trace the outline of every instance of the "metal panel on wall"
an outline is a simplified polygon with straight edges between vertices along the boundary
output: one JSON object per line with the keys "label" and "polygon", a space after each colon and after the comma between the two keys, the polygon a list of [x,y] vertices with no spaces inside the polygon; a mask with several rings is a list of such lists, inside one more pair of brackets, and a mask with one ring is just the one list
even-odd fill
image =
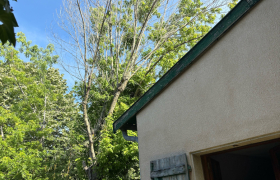
{"label": "metal panel on wall", "polygon": [[187,163],[187,159],[186,154],[181,154],[183,155],[179,155],[165,158],[156,160],[150,162],[151,169],[151,173],[150,174],[151,180],[189,180],[189,175],[188,173],[190,169],[190,167]]}

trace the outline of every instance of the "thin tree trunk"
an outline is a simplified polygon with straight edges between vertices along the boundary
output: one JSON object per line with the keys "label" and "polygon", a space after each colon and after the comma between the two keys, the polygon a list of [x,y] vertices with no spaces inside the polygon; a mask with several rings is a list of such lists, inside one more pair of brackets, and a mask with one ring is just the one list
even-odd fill
{"label": "thin tree trunk", "polygon": [[87,106],[84,102],[83,104],[83,114],[85,123],[87,130],[88,137],[89,143],[89,152],[91,160],[92,161],[94,161],[96,158],[93,144],[94,142],[93,143],[93,138],[91,129],[90,124],[88,117],[87,109],[86,105]]}
{"label": "thin tree trunk", "polygon": [[105,102],[101,111],[99,119],[97,120],[96,125],[93,132],[92,131],[92,135],[93,133],[96,138],[98,134],[97,134],[102,127],[102,126],[104,122],[104,114],[106,111],[107,102]]}
{"label": "thin tree trunk", "polygon": [[140,83],[140,87],[137,88],[133,96],[133,97],[137,97],[140,91],[141,84]]}
{"label": "thin tree trunk", "polygon": [[85,98],[82,105],[83,109],[83,117],[86,127],[88,136],[89,146],[89,154],[92,162],[90,166],[88,168],[85,164],[85,162],[83,162],[84,169],[86,172],[88,176],[88,180],[97,180],[97,174],[95,170],[96,161],[96,157],[94,149],[94,144],[93,137],[91,129],[90,122],[88,116],[87,106],[88,100],[89,95],[90,87],[87,87],[85,91]]}
{"label": "thin tree trunk", "polygon": [[47,98],[45,94],[44,102],[44,106],[45,110],[44,108],[43,119],[43,130],[45,128],[46,120],[46,100]]}
{"label": "thin tree trunk", "polygon": [[[42,125],[42,129],[43,131],[46,125],[46,100],[47,98],[45,94],[44,103],[44,107],[43,120]],[[42,146],[44,146],[44,136],[42,136],[41,141]]]}
{"label": "thin tree trunk", "polygon": [[124,78],[124,81],[120,84],[122,85],[118,86],[116,93],[114,95],[110,108],[108,114],[108,116],[112,115],[117,103],[118,99],[120,95],[125,89],[129,80],[129,78]]}
{"label": "thin tree trunk", "polygon": [[3,140],[5,140],[3,129],[3,128],[4,127],[0,126],[1,135]]}
{"label": "thin tree trunk", "polygon": [[108,116],[112,115],[117,102],[119,97],[121,93],[121,92],[119,89],[115,94],[112,102],[108,113]]}

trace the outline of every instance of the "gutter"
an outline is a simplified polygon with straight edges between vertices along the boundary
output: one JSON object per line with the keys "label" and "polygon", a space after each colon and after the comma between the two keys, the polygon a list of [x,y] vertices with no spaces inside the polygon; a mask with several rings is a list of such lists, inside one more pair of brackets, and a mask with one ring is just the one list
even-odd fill
{"label": "gutter", "polygon": [[127,131],[128,130],[122,130],[122,132],[124,139],[128,141],[137,142],[138,144],[138,137],[132,136],[128,136]]}

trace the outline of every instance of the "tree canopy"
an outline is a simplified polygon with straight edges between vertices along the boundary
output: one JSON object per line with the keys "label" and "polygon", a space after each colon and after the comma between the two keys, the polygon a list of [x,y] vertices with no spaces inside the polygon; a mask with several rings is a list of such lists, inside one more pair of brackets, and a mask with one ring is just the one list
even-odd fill
{"label": "tree canopy", "polygon": [[[58,16],[58,25],[63,31],[52,30],[53,43],[44,48],[34,45],[28,41],[23,33],[17,33],[17,41],[20,47],[15,49],[15,43],[13,27],[17,25],[9,4],[8,0],[0,0],[0,21],[4,23],[0,25],[0,38],[2,42],[0,48],[0,179],[77,179],[100,180],[127,180],[140,179],[138,151],[138,143],[124,140],[121,130],[114,134],[112,124],[119,117],[181,58],[189,50],[206,34],[217,21],[217,17],[222,16],[221,7],[226,4],[229,8],[233,8],[238,0],[234,0],[228,4],[224,1],[211,0],[207,1],[193,0],[181,0],[177,1],[161,0],[108,0],[104,1],[94,0],[64,0],[63,7]],[[67,87],[66,80],[56,67],[58,63],[76,80],[74,87]],[[55,47],[61,51],[65,58],[60,58],[55,52]],[[128,131],[128,136],[137,136],[137,132]]]}
{"label": "tree canopy", "polygon": [[[74,89],[76,96],[80,104],[80,110],[83,114],[84,131],[88,141],[89,160],[84,161],[84,168],[88,175],[88,179],[94,179],[98,178],[125,179],[125,174],[121,175],[120,171],[116,171],[121,164],[127,174],[129,167],[135,166],[124,160],[129,157],[131,162],[139,157],[131,157],[123,152],[134,153],[136,145],[131,142],[127,142],[120,146],[121,133],[112,134],[111,123],[115,120],[128,108],[192,47],[208,32],[218,16],[225,1],[218,1],[182,0],[178,1],[160,0],[127,0],[115,1],[111,0],[101,1],[79,0],[65,0],[63,8],[58,15],[58,26],[63,30],[64,36],[53,30],[53,43],[70,57],[66,63],[62,63],[63,67],[78,80]],[[106,156],[107,165],[104,160]],[[115,159],[112,163],[110,159]]]}
{"label": "tree canopy", "polygon": [[[3,58],[0,62],[0,128],[1,132],[0,145],[0,179],[13,179],[17,180],[22,179],[70,179],[79,176],[77,162],[75,161],[83,152],[82,144],[84,139],[75,129],[78,125],[76,121],[79,115],[78,109],[72,93],[67,91],[66,81],[56,68],[51,67],[56,61],[59,56],[53,55],[53,45],[48,45],[47,48],[41,48],[36,45],[32,46],[30,41],[27,41],[23,33],[19,33],[17,40],[21,45],[19,51],[8,45],[0,45],[0,56]],[[21,53],[25,55],[30,61],[25,62],[19,58]]]}

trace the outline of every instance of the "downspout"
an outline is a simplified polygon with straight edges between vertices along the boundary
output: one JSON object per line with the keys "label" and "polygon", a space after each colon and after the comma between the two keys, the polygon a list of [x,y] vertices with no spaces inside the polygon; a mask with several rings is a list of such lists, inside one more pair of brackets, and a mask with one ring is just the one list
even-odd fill
{"label": "downspout", "polygon": [[123,130],[122,128],[121,132],[122,131],[123,136],[125,140],[130,141],[137,142],[138,144],[138,137],[132,136],[128,136],[127,134],[127,130]]}

